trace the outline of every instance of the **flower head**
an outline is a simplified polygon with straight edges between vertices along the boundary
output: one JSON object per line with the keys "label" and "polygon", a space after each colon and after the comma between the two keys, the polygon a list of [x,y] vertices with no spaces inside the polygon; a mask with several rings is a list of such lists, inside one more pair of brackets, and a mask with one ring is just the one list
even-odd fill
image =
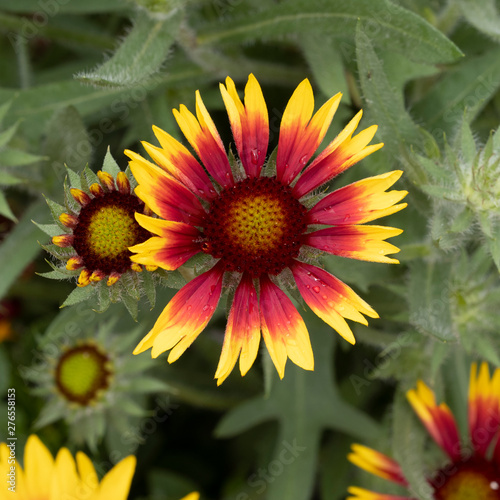
{"label": "flower head", "polygon": [[223,291],[234,290],[220,361],[215,376],[220,384],[230,374],[239,356],[241,374],[247,373],[257,355],[261,333],[279,374],[283,378],[287,358],[305,369],[313,370],[313,355],[306,325],[284,290],[297,289],[312,310],[352,344],[355,338],[344,318],[367,324],[364,316],[377,317],[376,312],[346,285],[313,263],[322,252],[359,259],[383,262],[398,262],[386,256],[399,250],[384,240],[401,233],[399,229],[361,224],[403,209],[406,205],[397,203],[406,195],[405,191],[386,191],[402,174],[397,171],[362,180],[324,196],[311,197],[311,193],[366,156],[381,148],[382,144],[368,145],[376,132],[375,125],[352,137],[361,117],[360,111],[342,132],[310,163],[311,158],[324,138],[341,98],[340,93],[331,98],[313,116],[314,100],[311,85],[306,79],[297,87],[284,112],[276,155],[267,156],[269,129],[267,109],[260,86],[254,76],[250,75],[242,102],[230,77],[220,88],[229,118],[239,159],[227,154],[214,124],[197,91],[195,116],[183,105],[173,113],[179,125],[202,164],[180,143],[157,127],[152,127],[161,147],[143,143],[154,164],[131,151],[125,151],[131,160],[130,167],[138,183],[135,193],[161,218],[136,215],[138,222],[156,236],[131,248],[134,262],[170,270],[177,269],[195,255],[205,255],[205,271],[182,288],[169,303],[150,332],[135,349],[136,354],[151,348],[153,358],[170,349],[168,361],[173,362],[190,346],[212,317]]}
{"label": "flower head", "polygon": [[[442,467],[430,472],[427,477],[429,485],[433,488],[433,498],[437,500],[467,500],[472,498],[480,500],[500,500],[500,369],[496,369],[491,379],[487,363],[482,363],[479,372],[475,363],[471,366],[468,408],[470,449],[460,442],[458,430],[453,414],[445,403],[437,405],[434,393],[422,381],[418,381],[416,389],[409,390],[406,397],[431,436],[447,456],[447,463]],[[348,457],[351,462],[369,472],[407,488],[409,485],[398,463],[378,451],[356,444],[352,448],[352,452]],[[359,487],[352,487],[348,489],[352,495],[347,500],[407,500],[411,497],[380,494]]]}
{"label": "flower head", "polygon": [[[34,425],[39,428],[61,419],[68,423],[71,440],[79,444],[87,443],[93,450],[104,437],[109,448],[113,448],[113,438],[122,434],[117,429],[132,429],[146,413],[146,394],[165,388],[164,384],[150,374],[153,362],[148,366],[128,354],[143,332],[141,327],[125,333],[116,315],[99,315],[88,309],[70,308],[62,311],[50,326],[39,344],[35,364],[21,369],[22,376],[34,386],[33,394],[44,398],[46,403]],[[137,445],[141,442],[140,436],[131,436],[130,442]]]}
{"label": "flower head", "polygon": [[127,500],[136,464],[136,458],[132,455],[125,458],[116,465],[99,481],[96,471],[89,457],[80,451],[76,455],[76,462],[67,448],[61,448],[54,459],[51,453],[35,434],[28,437],[24,451],[24,469],[16,461],[13,467],[11,451],[6,443],[0,443],[0,474],[4,479],[0,488],[1,498],[10,498],[11,492],[15,491],[18,498],[25,500],[36,500],[52,498],[69,498],[77,500],[95,500],[107,498],[115,500]]}
{"label": "flower head", "polygon": [[[102,303],[104,295],[109,299],[104,302],[116,301],[120,295],[137,298],[140,296],[139,278],[133,276],[142,271],[142,266],[131,261],[131,254],[129,247],[143,242],[150,238],[151,233],[138,224],[135,218],[135,213],[150,213],[144,203],[132,192],[128,173],[120,171],[108,151],[102,170],[95,174],[87,167],[80,177],[68,169],[70,186],[66,186],[66,207],[48,200],[56,225],[38,226],[52,237],[52,245],[43,247],[65,264],[61,267],[53,266],[54,272],[44,275],[53,278],[64,278],[77,276],[77,287],[86,287],[92,284]],[[82,296],[88,297],[88,293],[82,291]],[[147,266],[149,271],[157,268]],[[114,287],[116,291],[106,290]]]}

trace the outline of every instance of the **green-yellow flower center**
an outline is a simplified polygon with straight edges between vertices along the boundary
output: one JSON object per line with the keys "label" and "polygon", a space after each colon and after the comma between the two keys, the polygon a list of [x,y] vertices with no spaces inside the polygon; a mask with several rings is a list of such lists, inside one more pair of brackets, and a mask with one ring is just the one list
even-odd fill
{"label": "green-yellow flower center", "polygon": [[500,472],[491,462],[487,462],[481,459],[485,463],[463,464],[454,464],[447,468],[441,470],[431,483],[435,488],[435,500],[500,500]]}
{"label": "green-yellow flower center", "polygon": [[255,277],[265,273],[277,275],[298,255],[306,226],[305,221],[306,208],[291,194],[290,188],[283,185],[273,178],[263,177],[247,179],[224,191],[220,195],[212,204],[209,212],[205,218],[203,251],[221,259],[228,271],[248,272]]}
{"label": "green-yellow flower center", "polygon": [[103,258],[109,258],[120,254],[127,251],[128,247],[135,243],[135,231],[136,221],[128,212],[120,207],[114,206],[107,206],[93,213],[87,231],[87,242],[91,250],[99,255]]}
{"label": "green-yellow flower center", "polygon": [[56,370],[55,378],[57,387],[60,392],[68,401],[77,403],[86,406],[97,398],[99,391],[105,390],[109,385],[109,380],[111,373],[109,368],[110,362],[106,354],[101,352],[96,346],[90,344],[73,348],[64,353],[59,360]]}
{"label": "green-yellow flower center", "polygon": [[135,219],[134,212],[143,212],[144,205],[137,197],[131,194],[114,191],[92,199],[86,206],[82,207],[78,219],[78,223],[73,232],[74,236],[74,247],[79,256],[83,259],[85,267],[90,271],[98,270],[110,275],[112,271],[122,273],[129,269],[131,264],[130,258],[131,254],[128,247],[141,243],[150,237],[150,233],[141,227]]}

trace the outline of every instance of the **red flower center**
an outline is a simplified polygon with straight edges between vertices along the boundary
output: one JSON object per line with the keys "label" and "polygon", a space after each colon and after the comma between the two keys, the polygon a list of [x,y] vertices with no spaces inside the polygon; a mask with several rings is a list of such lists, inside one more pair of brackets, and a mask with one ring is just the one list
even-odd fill
{"label": "red flower center", "polygon": [[435,489],[434,498],[437,500],[500,500],[500,472],[495,464],[482,459],[475,459],[473,463],[465,462],[457,464],[452,464],[440,470],[430,482]]}
{"label": "red flower center", "polygon": [[204,252],[221,259],[225,266],[226,271],[248,272],[255,277],[265,274],[277,275],[286,267],[290,266],[293,258],[297,257],[303,240],[303,234],[306,228],[305,219],[306,209],[291,193],[291,189],[273,178],[261,177],[246,179],[223,191],[218,198],[214,200],[205,219],[204,228],[205,241],[202,246]]}
{"label": "red flower center", "polygon": [[130,259],[131,253],[127,247],[146,241],[151,235],[135,221],[134,212],[143,212],[144,204],[134,195],[114,191],[92,199],[88,204],[82,207],[78,219],[78,224],[73,230],[74,240],[73,246],[78,254],[83,259],[85,267],[90,271],[99,270],[109,275],[112,271],[123,273],[130,268],[131,263]]}

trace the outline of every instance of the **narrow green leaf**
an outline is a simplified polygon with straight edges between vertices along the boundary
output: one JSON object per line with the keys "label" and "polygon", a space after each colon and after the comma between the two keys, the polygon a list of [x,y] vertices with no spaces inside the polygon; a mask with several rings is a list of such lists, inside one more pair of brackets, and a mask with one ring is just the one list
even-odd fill
{"label": "narrow green leaf", "polygon": [[173,12],[168,18],[156,19],[148,16],[146,11],[139,11],[135,20],[133,28],[122,44],[111,58],[93,71],[78,74],[76,78],[83,82],[103,87],[111,86],[120,87],[129,87],[137,84],[147,79],[159,70],[166,58],[171,46],[174,42],[179,28],[182,15],[181,11]]}
{"label": "narrow green leaf", "polygon": [[458,0],[458,3],[466,20],[481,32],[489,36],[498,41],[500,41],[500,17],[494,0]]}
{"label": "narrow green leaf", "polygon": [[35,221],[32,221],[38,228],[46,234],[51,237],[57,236],[63,234],[63,232],[60,227],[59,227],[55,224],[40,224]]}
{"label": "narrow green leaf", "polygon": [[43,234],[32,222],[33,217],[44,218],[42,214],[47,213],[44,202],[38,201],[32,204],[25,212],[18,223],[7,236],[0,246],[0,299],[4,297],[13,282],[26,267],[35,257],[40,250],[38,243]]}
{"label": "narrow green leaf", "polygon": [[269,8],[261,11],[255,16],[243,15],[227,20],[225,25],[218,21],[200,30],[198,44],[215,44],[221,42],[236,43],[257,40],[264,38],[275,39],[292,34],[321,33],[325,36],[352,36],[359,21],[363,33],[371,39],[375,45],[405,54],[409,59],[430,64],[453,62],[461,56],[460,50],[444,35],[419,16],[387,0],[353,0],[349,2],[342,0],[314,0],[307,2],[300,0],[288,0],[277,5],[271,4]]}
{"label": "narrow green leaf", "polygon": [[39,161],[49,159],[44,156],[36,155],[29,153],[25,151],[6,148],[1,152],[0,159],[0,166],[7,167],[15,167],[22,166],[38,162]]}
{"label": "narrow green leaf", "polygon": [[5,117],[12,103],[12,100],[8,100],[8,101],[1,105],[0,106],[0,125],[2,125]]}
{"label": "narrow green leaf", "polygon": [[61,308],[77,304],[86,300],[90,298],[94,293],[93,287],[91,284],[84,287],[78,287],[73,290],[69,295],[61,306]]}
{"label": "narrow green leaf", "polygon": [[126,3],[121,0],[87,0],[84,2],[77,0],[48,0],[44,1],[36,0],[17,0],[13,2],[9,0],[0,0],[0,9],[6,11],[19,13],[34,12],[38,12],[43,13],[48,16],[53,16],[64,13],[80,14],[87,13],[85,14],[122,10],[126,7]]}
{"label": "narrow green leaf", "polygon": [[9,206],[6,198],[4,193],[1,189],[0,192],[0,214],[5,217],[13,221],[17,222],[17,219]]}
{"label": "narrow green leaf", "polygon": [[[341,53],[337,45],[336,40],[331,37],[327,37],[322,33],[317,33],[305,33],[300,37],[302,50],[305,58],[309,65],[313,74],[314,78],[324,95],[329,97],[334,95],[338,92],[342,92],[343,96],[343,102],[350,105],[350,97],[344,71]],[[328,60],[328,64],[324,63]]]}
{"label": "narrow green leaf", "polygon": [[420,139],[418,129],[406,111],[403,99],[402,89],[394,89],[388,80],[382,63],[373,49],[370,39],[362,30],[359,24],[356,31],[356,51],[360,80],[364,98],[375,121],[379,126],[378,137],[382,138],[385,144],[385,148],[392,154],[397,154],[401,151],[404,144],[409,145],[417,143]]}
{"label": "narrow green leaf", "polygon": [[450,263],[438,261],[434,262],[416,261],[410,264],[409,304],[410,312],[410,323],[422,333],[432,336],[442,341],[456,341],[454,334],[450,308]]}
{"label": "narrow green leaf", "polygon": [[7,129],[1,132],[0,135],[0,149],[7,145],[13,137],[15,134],[18,128],[20,122],[18,121]]}
{"label": "narrow green leaf", "polygon": [[67,171],[67,167],[81,171],[91,159],[93,149],[88,137],[85,126],[79,113],[76,108],[71,105],[54,113],[47,127],[47,137],[44,148],[44,154],[49,157],[49,164],[52,170],[46,169],[47,171],[52,173],[54,189],[60,190],[61,182]]}
{"label": "narrow green leaf", "polygon": [[500,58],[500,48],[496,48],[483,55],[465,60],[456,67],[448,71],[442,79],[436,83],[423,99],[412,108],[412,112],[418,121],[425,123],[428,130],[432,131],[432,135],[438,139],[442,139],[443,134],[452,135],[462,121],[464,110],[466,110],[468,124],[474,119],[493,95],[497,92],[500,86],[500,66],[498,62]]}

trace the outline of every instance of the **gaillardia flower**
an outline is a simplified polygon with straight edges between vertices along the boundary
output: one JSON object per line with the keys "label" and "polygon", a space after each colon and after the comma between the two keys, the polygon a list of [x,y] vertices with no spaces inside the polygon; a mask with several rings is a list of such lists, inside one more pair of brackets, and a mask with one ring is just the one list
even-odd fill
{"label": "gaillardia flower", "polygon": [[354,344],[354,337],[344,317],[367,325],[364,315],[377,318],[376,312],[346,285],[313,263],[321,252],[359,259],[383,262],[398,262],[386,256],[399,250],[384,239],[400,234],[400,229],[362,224],[403,209],[406,204],[396,204],[406,195],[406,191],[386,191],[402,174],[396,171],[359,181],[325,196],[317,194],[317,189],[366,156],[381,148],[382,144],[368,146],[378,127],[373,126],[352,137],[363,113],[358,113],[341,133],[313,161],[308,163],[323,139],[341,99],[340,93],[328,100],[313,116],[314,100],[311,84],[305,79],[295,90],[284,112],[276,155],[271,155],[266,164],[269,130],[267,109],[260,86],[254,76],[250,74],[242,103],[230,77],[220,88],[228,114],[239,158],[227,154],[214,124],[198,92],[196,96],[196,118],[183,104],[174,114],[179,126],[200,159],[202,164],[179,142],[157,127],[152,127],[161,147],[143,143],[155,165],[132,151],[125,151],[131,160],[130,167],[138,183],[135,192],[161,219],[136,214],[137,221],[147,230],[156,235],[145,242],[131,247],[134,262],[173,271],[197,254],[206,255],[205,272],[194,278],[173,297],[150,332],[135,349],[135,355],[152,347],[153,358],[171,348],[168,361],[173,362],[191,345],[213,315],[223,291],[230,291],[232,299],[221,356],[215,376],[220,384],[231,372],[239,356],[241,374],[246,374],[256,358],[261,332],[279,375],[283,377],[287,357],[304,369],[313,370],[313,354],[305,323],[283,289],[297,289],[311,309],[350,342]]}
{"label": "gaillardia flower", "polygon": [[130,351],[144,332],[143,327],[137,327],[132,330],[115,314],[99,314],[80,306],[62,310],[39,341],[36,360],[30,367],[21,367],[20,372],[23,378],[33,386],[32,394],[45,399],[45,404],[35,424],[37,429],[62,419],[67,423],[71,441],[79,445],[87,444],[94,451],[103,438],[109,450],[117,449],[116,442],[123,441],[125,434],[129,453],[144,440],[140,431],[133,432],[134,428],[138,429],[142,418],[148,415],[147,397],[150,393],[165,390],[167,386],[150,372],[154,364],[152,360],[147,364],[130,355]]}
{"label": "gaillardia flower", "polygon": [[[491,379],[487,363],[482,363],[478,374],[475,362],[471,367],[468,408],[468,417],[470,444],[461,443],[456,422],[448,406],[444,402],[437,406],[434,393],[422,381],[418,381],[416,389],[408,391],[407,398],[429,433],[447,456],[446,465],[428,472],[427,479],[429,484],[434,490],[432,499],[441,500],[500,500],[500,369],[496,369]],[[397,462],[383,454],[365,446],[354,444],[351,453],[348,457],[351,462],[371,473],[407,488],[409,484]],[[408,500],[413,497],[382,494],[352,486],[349,491],[352,495],[347,500]]]}
{"label": "gaillardia flower", "polygon": [[55,459],[47,448],[36,435],[31,435],[27,440],[24,451],[24,468],[14,461],[11,451],[6,443],[0,443],[0,473],[3,479],[0,488],[0,499],[17,498],[24,500],[34,500],[58,498],[65,498],[77,500],[100,500],[108,498],[115,500],[127,500],[137,460],[131,455],[122,460],[106,473],[100,482],[93,464],[89,457],[82,452],[76,453],[76,461],[67,448],[60,448]]}
{"label": "gaillardia flower", "polygon": [[[150,213],[141,200],[132,192],[128,173],[120,171],[109,152],[104,161],[103,169],[94,174],[87,166],[80,177],[68,169],[70,186],[65,186],[65,195],[66,208],[48,200],[56,225],[37,225],[52,237],[52,244],[43,247],[65,264],[61,267],[52,265],[54,271],[43,276],[57,279],[78,276],[77,283],[78,287],[94,286],[102,302],[103,296],[107,295],[106,305],[122,298],[127,306],[124,295],[138,299],[141,294],[141,283],[136,275],[143,270],[141,265],[131,261],[129,247],[146,241],[152,235],[136,222],[135,213]],[[121,283],[112,291],[105,288],[112,288],[120,279]],[[89,297],[88,292],[81,292],[81,297]],[[148,271],[157,268],[148,266]]]}

